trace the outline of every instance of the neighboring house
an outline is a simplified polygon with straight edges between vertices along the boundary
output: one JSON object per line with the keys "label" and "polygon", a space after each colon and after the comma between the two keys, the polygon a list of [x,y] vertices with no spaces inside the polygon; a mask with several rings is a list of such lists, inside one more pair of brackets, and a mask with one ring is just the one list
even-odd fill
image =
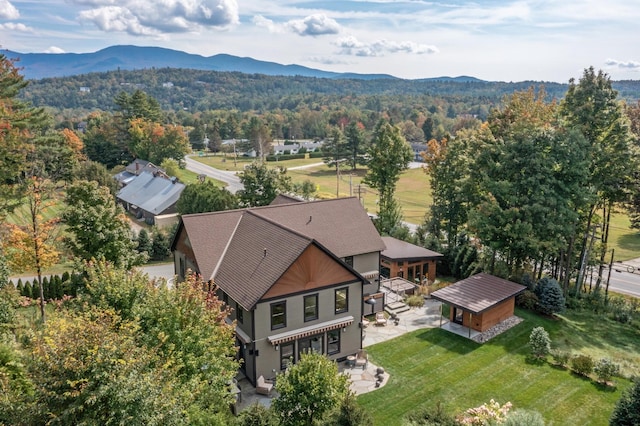
{"label": "neighboring house", "polygon": [[305,142],[301,143],[302,148],[305,148],[307,152],[312,152],[319,151],[321,148],[323,144],[322,142]]}
{"label": "neighboring house", "polygon": [[384,243],[386,248],[381,254],[381,274],[388,278],[400,277],[412,282],[422,283],[425,278],[432,283],[436,277],[436,269],[437,261],[445,257],[441,254],[428,249],[391,237],[382,237]]}
{"label": "neighboring house", "polygon": [[275,155],[294,154],[298,154],[300,148],[300,144],[292,144],[288,145],[273,145],[273,154]]}
{"label": "neighboring house", "polygon": [[185,186],[184,184],[177,182],[176,178],[166,178],[147,171],[144,171],[127,183],[127,185],[120,189],[116,196],[117,201],[121,203],[125,209],[133,214],[139,219],[143,219],[150,224],[156,224],[156,217],[176,213],[175,206]]}
{"label": "neighboring house", "polygon": [[136,159],[126,166],[125,170],[115,175],[114,177],[118,182],[120,187],[123,187],[130,183],[134,179],[143,172],[150,172],[157,176],[160,176],[169,179],[170,178],[163,169],[148,161],[139,159]]}
{"label": "neighboring house", "polygon": [[428,147],[426,143],[417,143],[415,142],[410,144],[412,148],[414,155],[414,160],[412,161],[419,162],[424,162],[424,160],[421,154],[427,151]]}
{"label": "neighboring house", "polygon": [[326,354],[331,359],[342,359],[357,352],[362,346],[362,322],[363,302],[379,290],[378,274],[379,252],[385,248],[382,240],[356,197],[310,202],[295,202],[248,209],[188,215],[183,215],[172,246],[176,276],[183,280],[188,270],[199,273],[205,281],[213,281],[219,288],[219,297],[234,310],[230,319],[236,321],[236,332],[243,373],[254,384],[259,376],[270,378],[287,367],[290,361],[295,363],[303,352],[311,350]]}
{"label": "neighboring house", "polygon": [[526,287],[486,273],[479,273],[434,292],[430,296],[434,299],[450,306],[449,313],[449,320],[453,323],[458,324],[476,331],[483,332],[514,315],[515,297],[526,290]]}

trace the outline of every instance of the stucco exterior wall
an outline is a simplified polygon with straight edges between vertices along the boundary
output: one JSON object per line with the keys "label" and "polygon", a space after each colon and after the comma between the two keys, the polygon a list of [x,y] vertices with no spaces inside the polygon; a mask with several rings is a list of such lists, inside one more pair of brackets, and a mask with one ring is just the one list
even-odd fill
{"label": "stucco exterior wall", "polygon": [[[361,348],[362,336],[362,331],[359,325],[359,320],[361,316],[361,283],[357,282],[308,292],[288,297],[271,300],[258,303],[254,311],[254,319],[255,341],[252,345],[253,355],[257,357],[255,376],[247,378],[254,380],[261,375],[267,378],[273,377],[276,372],[280,373],[280,348],[270,343],[268,337],[305,327],[309,327],[336,319],[354,317],[353,323],[340,330],[340,352],[327,356],[331,359],[342,359],[357,352]],[[271,304],[286,300],[286,327],[271,330]],[[318,293],[318,319],[304,322],[304,296]],[[334,301],[335,289],[348,288],[348,311],[336,315]],[[322,335],[323,353],[327,353],[327,336],[325,331]],[[294,346],[295,361],[298,356],[298,343],[296,340]],[[255,362],[250,359],[251,355],[247,355],[247,362]]]}

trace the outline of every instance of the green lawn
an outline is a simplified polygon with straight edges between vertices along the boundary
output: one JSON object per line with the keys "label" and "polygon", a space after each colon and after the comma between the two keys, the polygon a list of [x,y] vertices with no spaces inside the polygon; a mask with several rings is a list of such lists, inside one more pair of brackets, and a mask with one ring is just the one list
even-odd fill
{"label": "green lawn", "polygon": [[630,228],[630,220],[626,214],[620,212],[612,215],[610,227],[610,244],[615,250],[614,257],[616,261],[620,261],[640,257],[640,230]]}
{"label": "green lawn", "polygon": [[[358,187],[366,173],[366,169],[360,168],[354,172],[347,170],[341,171],[341,178],[338,185],[335,169],[323,165],[311,168],[296,170],[289,170],[288,174],[292,177],[293,182],[302,182],[308,179],[319,187],[317,198],[336,198],[337,188],[341,197],[350,196],[358,196]],[[405,220],[410,223],[418,224],[422,223],[425,214],[431,202],[431,198],[427,175],[420,169],[411,169],[402,173],[396,189],[396,196],[402,207]],[[369,188],[361,187],[360,197],[368,212],[373,213],[377,212],[377,192]]]}
{"label": "green lawn", "polygon": [[[245,165],[253,163],[257,158],[245,157],[241,156],[237,157],[234,163],[233,154],[228,154],[218,153],[220,154],[200,157],[195,155],[191,157],[194,160],[221,170],[234,171],[242,171]],[[267,162],[266,164],[271,167],[279,166],[287,168],[302,166],[323,162],[321,158],[309,158],[307,159],[295,159],[283,161],[271,162]]]}
{"label": "green lawn", "polygon": [[[404,414],[424,408],[432,408],[440,401],[447,412],[455,414],[493,399],[503,404],[509,401],[517,408],[540,411],[548,425],[605,425],[622,390],[629,386],[629,380],[616,378],[617,388],[606,388],[588,379],[579,377],[564,369],[553,366],[549,363],[537,363],[530,360],[528,342],[531,329],[542,324],[550,333],[553,346],[569,347],[575,352],[607,355],[626,365],[626,372],[640,373],[640,331],[637,325],[632,327],[605,320],[594,321],[593,317],[570,314],[560,320],[543,319],[529,312],[516,311],[525,321],[507,332],[482,345],[439,329],[420,330],[367,348],[372,362],[385,368],[391,377],[386,386],[373,392],[359,396],[357,401],[373,416],[376,425],[401,425]],[[626,360],[616,358],[624,354]]]}

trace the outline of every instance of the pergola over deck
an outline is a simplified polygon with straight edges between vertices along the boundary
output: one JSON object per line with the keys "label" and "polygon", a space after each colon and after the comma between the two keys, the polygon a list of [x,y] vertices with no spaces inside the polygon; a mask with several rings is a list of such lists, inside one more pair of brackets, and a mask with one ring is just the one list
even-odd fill
{"label": "pergola over deck", "polygon": [[469,328],[471,334],[471,329],[482,332],[514,315],[515,297],[526,289],[526,287],[486,273],[479,273],[432,293],[430,297],[451,306],[449,317],[450,321]]}
{"label": "pergola over deck", "polygon": [[381,266],[383,269],[382,275],[386,275],[389,278],[399,277],[404,278],[411,282],[419,281],[420,284],[424,278],[432,282],[436,279],[436,261],[444,257],[442,254],[427,249],[392,237],[381,237],[387,249],[381,251],[380,258]]}

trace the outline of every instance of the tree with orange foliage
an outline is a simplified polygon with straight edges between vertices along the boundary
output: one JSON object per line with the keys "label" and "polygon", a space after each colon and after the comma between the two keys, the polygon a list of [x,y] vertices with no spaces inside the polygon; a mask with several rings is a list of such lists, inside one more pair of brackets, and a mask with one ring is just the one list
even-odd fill
{"label": "tree with orange foliage", "polygon": [[3,247],[8,260],[9,267],[12,271],[21,272],[35,270],[37,275],[39,290],[41,317],[44,323],[46,317],[44,306],[44,291],[42,281],[42,271],[55,264],[59,260],[60,254],[56,248],[58,218],[44,220],[44,214],[52,205],[50,197],[52,183],[46,179],[34,175],[27,180],[25,197],[29,210],[28,223],[21,225],[8,224],[9,236]]}

